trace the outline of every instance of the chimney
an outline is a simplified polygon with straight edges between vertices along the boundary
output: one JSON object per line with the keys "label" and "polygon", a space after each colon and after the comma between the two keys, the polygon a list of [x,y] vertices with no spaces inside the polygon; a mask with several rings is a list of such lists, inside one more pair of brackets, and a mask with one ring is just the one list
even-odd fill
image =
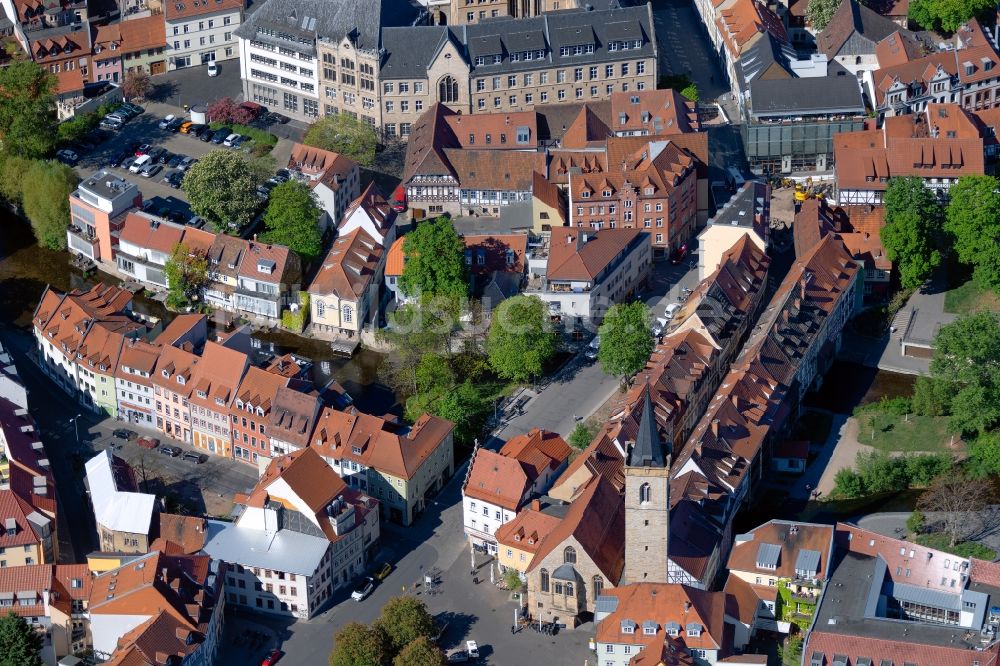
{"label": "chimney", "polygon": [[719,419],[713,419],[711,423],[711,428],[714,436],[718,437],[719,431],[719,423],[720,423]]}
{"label": "chimney", "polygon": [[533,499],[530,505],[531,510],[539,512],[541,511],[541,507],[540,502],[538,499]]}
{"label": "chimney", "polygon": [[691,605],[690,601],[685,601],[684,604],[684,610],[685,612],[689,612],[691,607]]}

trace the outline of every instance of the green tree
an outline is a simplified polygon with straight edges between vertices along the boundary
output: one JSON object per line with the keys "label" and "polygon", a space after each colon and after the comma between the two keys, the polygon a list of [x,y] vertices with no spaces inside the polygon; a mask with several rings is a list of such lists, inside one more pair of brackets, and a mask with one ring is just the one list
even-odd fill
{"label": "green tree", "polygon": [[443,216],[430,221],[424,221],[405,237],[403,245],[405,261],[402,275],[399,282],[403,293],[410,296],[419,294],[423,297],[442,297],[453,300],[467,295],[467,285],[464,262],[464,243],[455,230],[450,220]]}
{"label": "green tree", "polygon": [[66,233],[70,218],[68,198],[70,194],[76,187],[79,179],[71,168],[58,162],[37,160],[31,163],[22,180],[22,199],[24,212],[30,221],[36,238],[44,247],[55,250],[66,249]]}
{"label": "green tree", "polygon": [[192,209],[196,214],[215,224],[219,229],[233,234],[249,223],[261,203],[256,194],[256,187],[260,180],[260,173],[237,151],[218,150],[209,153],[187,171],[182,183],[182,188],[187,195]]}
{"label": "green tree", "polygon": [[915,23],[928,30],[938,30],[947,33],[953,33],[964,23],[974,17],[986,18],[995,8],[996,3],[991,0],[911,0],[909,7],[909,18]]}
{"label": "green tree", "polygon": [[181,309],[187,307],[197,298],[207,281],[208,271],[208,262],[203,253],[190,251],[185,245],[179,243],[174,248],[164,267],[164,271],[168,285],[167,306],[174,309]]}
{"label": "green tree", "polygon": [[945,230],[954,238],[954,247],[959,260],[974,267],[974,278],[979,285],[985,288],[996,290],[1000,289],[1000,203],[1000,180],[988,175],[963,176],[949,191],[950,200],[946,210]]}
{"label": "green tree", "polygon": [[856,465],[866,494],[876,494],[897,491],[906,489],[909,485],[905,461],[891,458],[884,452],[862,452],[857,454]]}
{"label": "green tree", "polygon": [[581,422],[576,424],[567,441],[572,446],[578,449],[584,449],[589,446],[596,434],[596,429]]}
{"label": "green tree", "polygon": [[17,59],[0,71],[0,150],[7,155],[16,155],[28,158],[40,158],[51,152],[54,147],[56,135],[52,130],[55,101],[56,77],[37,64],[27,59]]}
{"label": "green tree", "polygon": [[834,479],[834,494],[841,497],[849,499],[863,496],[865,493],[864,485],[861,476],[857,472],[850,468],[842,468],[836,472]]}
{"label": "green tree", "polygon": [[520,591],[523,585],[519,572],[513,568],[508,568],[503,575],[504,582],[509,589],[515,592]]}
{"label": "green tree", "polygon": [[502,377],[520,382],[542,374],[544,365],[558,350],[558,336],[551,323],[547,304],[535,296],[520,295],[506,300],[494,311],[486,342],[486,348],[492,368]]}
{"label": "green tree", "polygon": [[933,377],[925,376],[919,376],[915,383],[912,401],[913,411],[919,415],[930,416],[944,416],[949,414],[951,410],[951,402],[954,389],[950,383]]}
{"label": "green tree", "polygon": [[881,233],[881,239],[888,256],[897,265],[902,287],[919,287],[931,274],[934,268],[940,264],[941,210],[938,203],[919,177],[897,177],[889,180],[884,200],[886,224]]}
{"label": "green tree", "polygon": [[1000,475],[1000,433],[995,432],[979,436],[969,444],[969,461],[968,470],[971,476],[979,478],[990,476]]}
{"label": "green tree", "polygon": [[417,369],[426,355],[431,353],[445,355],[448,350],[448,342],[452,327],[450,322],[438,312],[431,308],[418,303],[407,303],[388,316],[389,326],[378,333],[382,339],[393,347],[394,352],[387,357],[385,372],[390,384],[400,394],[411,395],[419,392]]}
{"label": "green tree", "polygon": [[698,88],[694,83],[684,87],[680,92],[681,96],[690,101],[697,102],[700,98],[700,94]]}
{"label": "green tree", "polygon": [[380,625],[369,627],[358,622],[350,622],[335,634],[335,646],[329,657],[329,666],[390,666],[392,658],[392,651],[388,636]]}
{"label": "green tree", "polygon": [[414,641],[422,637],[431,638],[435,635],[436,629],[434,621],[423,602],[412,596],[405,595],[393,597],[383,607],[377,624],[381,626],[388,637],[392,650],[397,653]]}
{"label": "green tree", "polygon": [[407,645],[394,659],[393,666],[445,666],[447,661],[443,653],[435,644],[433,640],[427,637],[420,637]]}
{"label": "green tree", "polygon": [[457,385],[428,409],[429,412],[439,417],[455,423],[455,440],[467,444],[472,442],[480,433],[485,416],[490,404],[478,387],[471,380],[467,380]]}
{"label": "green tree", "polygon": [[322,233],[319,227],[319,217],[322,211],[314,200],[311,189],[305,183],[295,180],[290,180],[279,185],[272,190],[264,218],[266,231],[261,238],[264,242],[285,245],[298,254],[306,264],[318,257],[322,250]]}
{"label": "green tree", "polygon": [[651,330],[649,309],[644,303],[637,301],[626,304],[615,304],[607,312],[599,329],[600,343],[598,358],[605,372],[613,376],[621,376],[623,383],[630,376],[644,367],[654,347],[654,342]]}
{"label": "green tree", "polygon": [[24,618],[10,612],[0,618],[0,666],[42,666],[43,662],[40,655],[43,644],[42,635],[30,626]]}
{"label": "green tree", "polygon": [[914,510],[908,518],[906,523],[908,531],[913,534],[918,534],[923,531],[925,524],[925,517],[923,513],[918,510]]}
{"label": "green tree", "polygon": [[949,536],[951,548],[975,534],[981,525],[981,513],[992,496],[991,484],[973,481],[962,469],[952,469],[936,478],[930,488],[921,495],[917,503],[917,508],[925,512],[933,512],[941,520],[944,532]]}
{"label": "green tree", "polygon": [[823,31],[832,19],[837,10],[841,4],[841,0],[809,0],[807,7],[807,19],[813,28],[818,32]]}
{"label": "green tree", "polygon": [[9,202],[20,205],[22,202],[23,188],[25,176],[33,164],[33,160],[14,155],[0,156],[0,197]]}
{"label": "green tree", "polygon": [[371,166],[374,161],[378,139],[373,129],[360,121],[344,113],[320,119],[312,124],[303,138],[304,144],[341,154],[354,160],[363,166]]}
{"label": "green tree", "polygon": [[930,367],[931,375],[936,379],[948,383],[955,388],[951,402],[951,426],[964,433],[986,433],[1000,421],[1000,332],[1000,319],[996,313],[982,312],[971,315],[963,316],[940,329],[935,339],[935,349]]}
{"label": "green tree", "polygon": [[800,666],[803,647],[803,638],[801,634],[788,637],[783,645],[779,645],[778,652],[781,659],[782,666]]}
{"label": "green tree", "polygon": [[100,120],[96,113],[84,113],[74,115],[73,117],[60,123],[57,128],[57,134],[58,140],[62,143],[68,143],[81,139],[98,125]]}

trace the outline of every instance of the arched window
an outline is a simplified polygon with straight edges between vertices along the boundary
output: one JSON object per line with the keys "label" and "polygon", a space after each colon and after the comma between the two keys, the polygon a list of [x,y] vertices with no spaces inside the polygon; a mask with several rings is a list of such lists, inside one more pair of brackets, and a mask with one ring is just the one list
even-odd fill
{"label": "arched window", "polygon": [[439,102],[444,103],[454,103],[458,101],[458,82],[449,75],[443,78],[439,84]]}
{"label": "arched window", "polygon": [[603,590],[603,579],[599,574],[593,577],[592,585],[593,593],[593,598],[595,599],[602,594]]}
{"label": "arched window", "polygon": [[348,305],[344,305],[342,309],[342,314],[344,323],[351,323],[353,320],[353,308]]}
{"label": "arched window", "polygon": [[325,317],[325,313],[326,307],[325,303],[321,300],[317,300],[316,304],[317,310],[317,317]]}
{"label": "arched window", "polygon": [[651,493],[651,489],[649,483],[644,483],[640,486],[639,493],[639,499],[640,503],[644,504],[650,502]]}
{"label": "arched window", "polygon": [[576,564],[577,560],[575,550],[572,546],[567,546],[564,550],[564,563],[569,564]]}
{"label": "arched window", "polygon": [[569,582],[568,581],[565,585],[565,594],[568,596],[573,596],[574,594],[574,588],[573,583]]}
{"label": "arched window", "polygon": [[540,588],[541,592],[549,592],[549,572],[545,569],[541,569],[540,574]]}

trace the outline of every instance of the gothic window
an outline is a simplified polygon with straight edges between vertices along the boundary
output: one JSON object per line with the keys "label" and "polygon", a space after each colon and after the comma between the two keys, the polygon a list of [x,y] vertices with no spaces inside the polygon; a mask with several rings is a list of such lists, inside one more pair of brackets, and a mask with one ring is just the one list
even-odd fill
{"label": "gothic window", "polygon": [[541,569],[540,574],[540,590],[543,592],[549,592],[549,572],[545,569]]}
{"label": "gothic window", "polygon": [[603,579],[599,574],[593,577],[592,585],[593,593],[593,598],[595,599],[602,594],[603,590]]}
{"label": "gothic window", "polygon": [[458,82],[449,75],[443,78],[439,84],[439,101],[442,103],[455,103],[459,101]]}
{"label": "gothic window", "polygon": [[567,546],[564,550],[564,563],[569,564],[576,564],[577,560],[575,550],[572,546]]}
{"label": "gothic window", "polygon": [[644,483],[640,486],[639,493],[639,499],[640,503],[644,504],[649,502],[650,500],[651,489],[649,483]]}
{"label": "gothic window", "polygon": [[574,594],[574,588],[573,583],[569,582],[568,581],[565,585],[565,594],[568,596],[573,596]]}

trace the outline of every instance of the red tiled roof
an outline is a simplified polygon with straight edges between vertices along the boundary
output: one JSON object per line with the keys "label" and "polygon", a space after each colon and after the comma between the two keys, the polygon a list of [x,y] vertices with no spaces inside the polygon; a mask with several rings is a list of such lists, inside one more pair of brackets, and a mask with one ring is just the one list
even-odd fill
{"label": "red tiled roof", "polygon": [[170,255],[176,245],[180,243],[184,232],[183,227],[137,212],[129,212],[126,216],[120,235],[120,240],[141,247]]}
{"label": "red tiled roof", "polygon": [[[604,591],[603,595],[617,597],[618,601],[617,608],[597,624],[595,640],[599,643],[645,645],[663,637],[668,623],[675,623],[687,649],[721,650],[724,646],[723,637],[725,625],[725,593],[704,591],[680,584],[656,583],[636,583]],[[643,622],[656,622],[657,628],[656,634],[648,635],[643,631]],[[633,633],[623,632],[623,624],[628,620],[638,625]],[[693,637],[687,630],[688,625],[699,625],[701,634]]]}
{"label": "red tiled roof", "polygon": [[122,41],[122,51],[130,52],[166,46],[166,38],[165,23],[161,15],[155,14],[147,17],[122,21],[119,25]]}
{"label": "red tiled roof", "polygon": [[[526,266],[524,259],[527,249],[528,234],[482,234],[480,235],[467,235],[463,237],[468,260],[467,265],[470,271],[476,273],[491,273],[498,270],[506,272],[523,273]],[[507,251],[513,252],[514,262],[508,264]]]}
{"label": "red tiled roof", "polygon": [[547,275],[548,279],[590,281],[594,279],[638,238],[647,234],[638,229],[606,229],[598,231],[589,231],[567,227],[556,227],[551,230]]}
{"label": "red tiled roof", "polygon": [[166,21],[180,21],[198,16],[221,12],[232,12],[238,10],[242,11],[245,6],[244,0],[165,0],[164,5]]}
{"label": "red tiled roof", "polygon": [[334,295],[342,299],[353,300],[360,298],[365,292],[375,277],[384,249],[378,242],[363,229],[359,227],[351,232],[336,239],[331,246],[319,270],[308,288],[309,293],[317,296]]}

